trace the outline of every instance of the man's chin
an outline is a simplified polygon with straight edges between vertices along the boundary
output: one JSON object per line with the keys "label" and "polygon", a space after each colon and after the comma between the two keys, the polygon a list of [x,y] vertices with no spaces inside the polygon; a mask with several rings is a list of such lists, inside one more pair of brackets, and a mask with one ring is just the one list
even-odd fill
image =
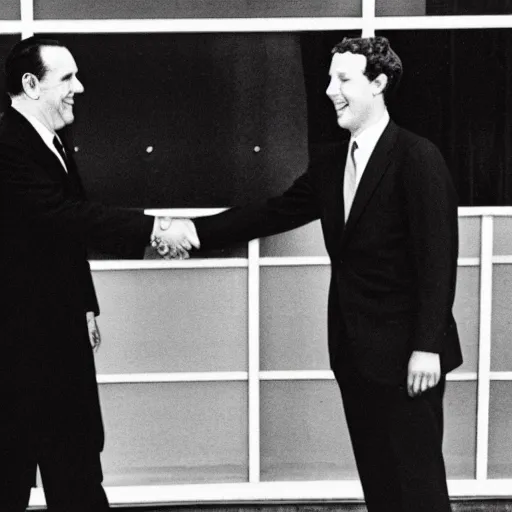
{"label": "man's chin", "polygon": [[348,122],[341,117],[338,117],[337,122],[338,126],[343,129],[347,129],[347,131],[350,127]]}
{"label": "man's chin", "polygon": [[64,116],[62,120],[64,126],[72,124],[74,121],[74,116],[73,114],[69,114],[65,116]]}

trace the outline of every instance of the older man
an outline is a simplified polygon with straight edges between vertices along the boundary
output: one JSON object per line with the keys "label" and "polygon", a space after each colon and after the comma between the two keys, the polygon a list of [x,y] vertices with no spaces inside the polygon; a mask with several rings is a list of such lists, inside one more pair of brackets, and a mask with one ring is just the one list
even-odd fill
{"label": "older man", "polygon": [[[49,511],[59,512],[100,512],[109,508],[102,486],[102,473],[99,456],[104,439],[92,348],[100,342],[95,318],[99,311],[85,248],[90,244],[115,254],[134,257],[142,255],[152,236],[155,243],[163,242],[177,254],[184,256],[192,244],[175,237],[170,219],[154,219],[139,211],[106,207],[86,200],[72,152],[57,131],[74,121],[74,98],[85,90],[77,76],[78,69],[71,52],[57,41],[31,38],[16,44],[7,58],[5,67],[7,91],[12,103],[0,121],[0,295],[0,336],[1,342],[0,375],[0,510],[14,512],[26,510],[37,464],[40,468]],[[195,244],[193,232],[188,238]]]}

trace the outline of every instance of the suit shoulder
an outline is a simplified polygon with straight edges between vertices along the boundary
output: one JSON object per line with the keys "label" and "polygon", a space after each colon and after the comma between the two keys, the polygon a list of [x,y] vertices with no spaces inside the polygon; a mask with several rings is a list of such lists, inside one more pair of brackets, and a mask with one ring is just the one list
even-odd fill
{"label": "suit shoulder", "polygon": [[400,127],[398,133],[398,141],[402,147],[406,148],[410,148],[415,147],[429,149],[439,151],[437,147],[433,142],[426,138],[408,130]]}
{"label": "suit shoulder", "polygon": [[400,129],[399,139],[397,141],[397,147],[399,144],[399,158],[404,178],[404,183],[408,184],[409,188],[417,188],[418,184],[421,184],[420,188],[423,192],[436,183],[436,190],[446,189],[451,191],[455,198],[456,193],[450,172],[445,160],[438,147],[432,142],[426,138],[404,129]]}
{"label": "suit shoulder", "polygon": [[13,126],[8,117],[4,112],[0,118],[0,144],[6,146],[23,146],[25,142],[24,132],[17,127]]}
{"label": "suit shoulder", "polygon": [[417,160],[436,161],[445,163],[445,160],[440,150],[433,142],[426,138],[416,134],[400,127],[397,140],[397,146],[400,151],[404,152],[408,160]]}

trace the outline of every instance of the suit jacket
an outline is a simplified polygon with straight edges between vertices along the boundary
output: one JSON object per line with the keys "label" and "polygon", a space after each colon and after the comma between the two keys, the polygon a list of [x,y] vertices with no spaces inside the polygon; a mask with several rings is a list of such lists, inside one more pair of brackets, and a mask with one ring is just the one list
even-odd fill
{"label": "suit jacket", "polygon": [[3,419],[0,423],[0,437],[4,440],[28,440],[43,430],[58,435],[85,435],[91,438],[100,450],[103,444],[103,431],[98,398],[93,355],[89,343],[85,311],[99,311],[88,262],[86,248],[89,243],[125,256],[141,255],[151,233],[152,220],[141,212],[107,207],[87,201],[71,151],[67,150],[69,165],[67,174],[58,159],[27,120],[11,107],[0,120],[0,293],[2,305],[0,309],[1,356],[0,361],[0,405]]}
{"label": "suit jacket", "polygon": [[412,351],[417,350],[439,353],[443,374],[462,364],[462,358],[457,329],[452,313],[456,282],[458,247],[457,197],[447,167],[437,148],[430,142],[399,127],[391,121],[376,145],[362,177],[346,225],[344,220],[343,175],[347,152],[347,143],[324,145],[312,149],[308,170],[282,195],[262,203],[234,208],[216,216],[200,218],[195,221],[202,247],[206,249],[286,231],[320,218],[327,251],[331,260],[332,275],[329,292],[328,321],[329,354],[332,368],[348,353],[362,374],[375,381],[390,384],[404,383],[407,372],[407,364]]}

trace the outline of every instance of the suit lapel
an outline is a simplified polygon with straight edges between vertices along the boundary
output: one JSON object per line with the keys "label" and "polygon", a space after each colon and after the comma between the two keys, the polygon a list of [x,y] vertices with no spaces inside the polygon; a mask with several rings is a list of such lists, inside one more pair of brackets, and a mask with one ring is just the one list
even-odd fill
{"label": "suit lapel", "polygon": [[45,143],[41,139],[42,146],[40,152],[41,158],[45,158],[44,159],[46,163],[45,167],[49,172],[56,176],[58,175],[61,179],[66,180],[68,179],[68,173],[67,173],[58,157],[54,154],[52,150],[48,148]]}
{"label": "suit lapel", "polygon": [[348,149],[348,140],[343,142],[337,147],[333,157],[333,180],[331,193],[333,198],[332,201],[332,211],[334,215],[333,230],[333,240],[339,239],[345,227],[344,214],[344,207],[343,186],[345,167],[345,162]]}
{"label": "suit lapel", "polygon": [[67,180],[67,174],[60,161],[56,155],[50,150],[36,130],[24,116],[11,107],[6,111],[9,121],[19,126],[24,133],[28,143],[27,151],[33,154],[35,158],[48,173],[55,178],[59,178],[62,180]]}
{"label": "suit lapel", "polygon": [[[377,143],[365,169],[357,190],[345,227],[343,235],[343,243],[348,238],[353,230],[375,190],[388,168],[392,160],[391,155],[395,144],[398,128],[391,120]],[[341,200],[343,203],[343,194],[341,194]]]}
{"label": "suit lapel", "polygon": [[67,166],[68,174],[67,172],[68,184],[71,192],[75,195],[85,197],[85,193],[83,187],[81,179],[78,173],[76,162],[74,158],[74,152],[71,148],[67,141],[67,138],[65,134],[59,131],[59,136],[61,140],[66,153],[67,161]]}

